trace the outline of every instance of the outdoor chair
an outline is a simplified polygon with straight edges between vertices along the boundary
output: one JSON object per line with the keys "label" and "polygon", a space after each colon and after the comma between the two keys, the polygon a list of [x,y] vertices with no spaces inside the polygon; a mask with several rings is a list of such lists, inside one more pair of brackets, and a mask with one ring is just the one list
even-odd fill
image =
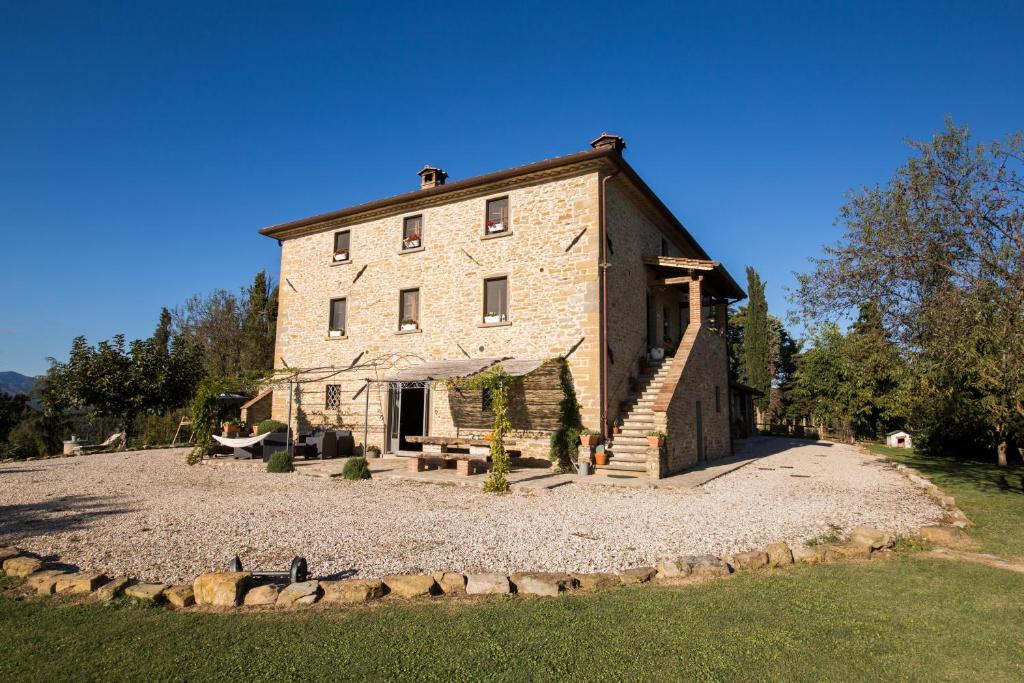
{"label": "outdoor chair", "polygon": [[116,432],[103,442],[99,444],[84,444],[76,447],[75,452],[82,454],[110,449],[111,448],[121,448],[125,446],[125,432]]}
{"label": "outdoor chair", "polygon": [[305,454],[307,458],[317,458],[321,459],[337,457],[337,441],[336,432],[332,431],[326,431],[316,430],[311,435],[304,437],[304,443],[307,448]]}

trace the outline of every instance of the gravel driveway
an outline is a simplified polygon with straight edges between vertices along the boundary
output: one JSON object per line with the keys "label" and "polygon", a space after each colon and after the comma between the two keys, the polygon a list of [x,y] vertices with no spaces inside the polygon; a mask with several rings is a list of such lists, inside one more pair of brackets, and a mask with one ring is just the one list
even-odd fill
{"label": "gravel driveway", "polygon": [[604,486],[567,485],[549,491],[493,496],[472,488],[389,480],[351,482],[296,475],[270,475],[256,468],[224,464],[187,466],[182,449],[120,453],[0,465],[0,545],[13,544],[110,574],[129,574],[145,580],[188,581],[202,571],[223,567],[236,552],[248,568],[284,569],[294,554],[307,556],[313,574],[374,576],[414,571],[610,570],[651,563],[663,555],[740,551],[782,540],[795,544],[826,531],[831,523],[846,529],[862,524],[899,532],[938,520],[943,511],[884,462],[847,445],[761,439],[747,447],[771,454],[694,490],[622,489]]}

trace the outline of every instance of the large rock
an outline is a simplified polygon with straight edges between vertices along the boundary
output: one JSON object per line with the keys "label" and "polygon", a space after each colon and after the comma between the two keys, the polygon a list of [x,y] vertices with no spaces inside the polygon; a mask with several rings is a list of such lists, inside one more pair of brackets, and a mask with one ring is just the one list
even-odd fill
{"label": "large rock", "polygon": [[568,574],[564,573],[540,572],[530,572],[528,573],[517,573],[510,577],[518,593],[527,595],[546,596],[556,596],[565,591],[573,589],[576,581]]}
{"label": "large rock", "polygon": [[689,576],[691,572],[691,564],[684,558],[664,558],[657,561],[655,565],[658,579],[664,579],[681,578]]}
{"label": "large rock", "polygon": [[813,564],[819,561],[818,553],[814,547],[799,546],[792,549],[792,554],[794,562],[801,563],[806,563]]}
{"label": "large rock", "polygon": [[193,581],[193,589],[197,605],[228,606],[236,606],[240,603],[245,590],[252,577],[251,572],[212,572],[202,574]]}
{"label": "large rock", "polygon": [[164,593],[168,586],[160,583],[140,583],[127,586],[124,590],[124,594],[131,598],[145,602],[163,602],[165,598]]}
{"label": "large rock", "polygon": [[932,525],[923,527],[918,530],[918,535],[924,539],[936,545],[945,546],[954,546],[960,544],[961,534],[961,530],[954,526]]}
{"label": "large rock", "polygon": [[168,602],[172,605],[179,608],[185,608],[195,604],[194,593],[193,587],[189,585],[176,585],[167,589],[164,594]]}
{"label": "large rock", "polygon": [[295,605],[304,605],[313,604],[320,597],[321,591],[319,582],[315,580],[300,582],[290,584],[280,591],[276,603],[276,607],[289,607]]}
{"label": "large rock", "polygon": [[56,592],[76,594],[90,593],[107,582],[107,578],[103,573],[97,572],[78,572],[80,573],[67,574],[58,578],[55,588]]}
{"label": "large rock", "polygon": [[692,556],[685,558],[691,566],[691,575],[700,578],[712,578],[730,575],[731,570],[728,564],[718,557],[707,555],[701,556]]}
{"label": "large rock", "polygon": [[447,595],[457,595],[466,593],[466,576],[460,573],[446,572],[439,572],[434,575],[435,580],[443,593]]}
{"label": "large rock", "polygon": [[104,602],[109,602],[121,596],[126,588],[131,584],[131,580],[127,577],[117,577],[97,588],[92,597]]}
{"label": "large rock", "polygon": [[748,552],[737,553],[723,558],[725,562],[737,570],[755,570],[767,566],[769,558],[765,552],[759,551],[746,551]]}
{"label": "large rock", "polygon": [[877,550],[892,547],[894,542],[891,535],[881,530],[873,528],[858,526],[852,530],[850,537],[850,543],[855,546],[866,548],[869,550]]}
{"label": "large rock", "polygon": [[391,593],[403,598],[411,598],[427,596],[435,594],[438,590],[436,582],[432,576],[426,575],[393,575],[384,578],[383,582]]}
{"label": "large rock", "polygon": [[43,568],[43,563],[40,559],[28,556],[16,556],[4,560],[3,565],[3,572],[9,576],[23,578]]}
{"label": "large rock", "polygon": [[591,590],[614,587],[619,584],[619,579],[617,575],[612,573],[599,572],[595,573],[574,573],[571,575],[581,590]]}
{"label": "large rock", "polygon": [[868,547],[859,545],[849,544],[839,545],[829,544],[817,546],[819,562],[832,562],[855,559],[859,560],[870,559],[871,551]]}
{"label": "large rock", "polygon": [[0,548],[0,566],[2,566],[3,562],[8,559],[19,556],[21,553],[18,549],[12,546],[5,546]]}
{"label": "large rock", "polygon": [[247,606],[256,606],[275,605],[279,594],[279,588],[274,585],[263,585],[252,588],[245,593],[243,604]]}
{"label": "large rock", "polygon": [[508,577],[502,574],[492,573],[467,574],[466,593],[472,595],[507,594],[511,592],[511,586]]}
{"label": "large rock", "polygon": [[654,567],[637,567],[624,570],[619,572],[618,576],[621,583],[627,585],[634,585],[648,582],[656,575],[657,571]]}
{"label": "large rock", "polygon": [[48,595],[56,592],[58,580],[67,573],[61,570],[52,569],[38,571],[28,576],[25,581],[26,585],[40,595]]}
{"label": "large rock", "polygon": [[321,581],[320,584],[323,591],[321,602],[336,604],[354,604],[363,603],[383,597],[387,590],[382,580],[378,579],[344,579],[331,581]]}
{"label": "large rock", "polygon": [[776,542],[765,547],[765,553],[768,558],[768,567],[780,567],[794,563],[794,554],[786,542]]}

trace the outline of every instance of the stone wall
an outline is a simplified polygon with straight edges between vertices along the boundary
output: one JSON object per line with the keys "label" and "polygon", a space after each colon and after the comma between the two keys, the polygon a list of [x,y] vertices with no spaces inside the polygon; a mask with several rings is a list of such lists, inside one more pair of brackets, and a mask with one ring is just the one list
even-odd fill
{"label": "stone wall", "polygon": [[[586,421],[596,425],[599,414],[599,387],[597,257],[597,173],[593,170],[563,169],[561,177],[517,180],[515,185],[422,207],[371,220],[346,219],[322,224],[318,232],[286,240],[282,244],[280,302],[275,362],[278,368],[356,367],[329,379],[300,384],[293,405],[293,425],[338,422],[352,428],[361,443],[366,378],[383,378],[390,369],[414,365],[425,360],[508,357],[546,359],[566,354]],[[509,322],[498,325],[483,325],[483,280],[495,276],[508,276]],[[485,200],[503,195],[509,197],[511,232],[494,237],[484,235]],[[409,334],[398,331],[399,291],[408,288],[420,289],[420,329]],[[383,445],[386,388],[374,383],[370,388],[370,443]],[[422,250],[403,253],[401,241],[403,216],[422,215]],[[328,337],[330,299],[347,298],[346,328],[344,337]],[[341,263],[332,262],[334,233],[350,229],[350,260]],[[446,434],[445,399],[439,395],[434,400],[431,433]],[[274,391],[273,418],[285,421],[288,411],[288,391]],[[341,384],[341,407],[325,409],[325,386]]]}
{"label": "stone wall", "polygon": [[[690,256],[666,239],[655,218],[641,210],[637,198],[623,188],[620,181],[612,180],[607,184],[606,225],[609,242],[608,297],[608,344],[611,355],[608,367],[609,419],[615,419],[619,413],[619,405],[629,394],[629,377],[638,375],[638,362],[647,352],[647,321],[648,293],[654,297],[655,329],[660,340],[666,325],[666,312],[671,345],[677,345],[681,338],[681,330],[689,313],[680,307],[687,305],[686,289],[677,287],[654,287],[651,269],[642,262],[642,257],[662,255],[663,239],[669,256]],[[601,425],[589,425],[597,429]]]}
{"label": "stone wall", "polygon": [[697,408],[700,403],[704,452],[706,460],[713,460],[731,455],[729,388],[726,339],[720,334],[713,331],[705,324],[694,324],[687,329],[665,386],[654,407],[658,428],[667,433],[666,444],[661,455],[659,476],[664,476],[675,473],[698,464]]}

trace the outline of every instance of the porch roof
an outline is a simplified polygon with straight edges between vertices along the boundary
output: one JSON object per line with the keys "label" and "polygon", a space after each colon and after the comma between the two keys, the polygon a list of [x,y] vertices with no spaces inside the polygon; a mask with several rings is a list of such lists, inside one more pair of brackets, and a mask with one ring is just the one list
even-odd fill
{"label": "porch roof", "polygon": [[407,368],[395,370],[380,380],[391,382],[408,382],[442,380],[471,376],[500,364],[510,376],[524,376],[537,369],[545,361],[536,359],[496,358],[477,359],[430,360]]}
{"label": "porch roof", "polygon": [[728,272],[719,262],[708,259],[660,256],[648,256],[643,258],[644,264],[655,268],[657,273],[662,276],[661,284],[683,284],[672,277],[683,274],[690,275],[704,275],[709,286],[709,293],[716,294],[724,298],[738,301],[746,297],[745,293]]}

